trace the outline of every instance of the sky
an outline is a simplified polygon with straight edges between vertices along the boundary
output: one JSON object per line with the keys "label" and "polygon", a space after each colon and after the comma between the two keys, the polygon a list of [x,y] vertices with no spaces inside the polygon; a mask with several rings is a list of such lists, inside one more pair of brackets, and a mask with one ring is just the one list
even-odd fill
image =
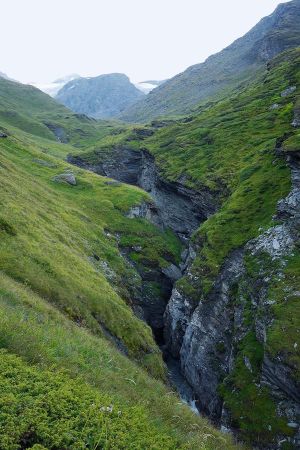
{"label": "sky", "polygon": [[210,55],[220,50],[245,33],[263,17],[272,13],[276,6],[286,1],[269,0],[69,0],[2,0],[0,35],[1,47],[0,70],[13,78],[25,83],[48,83],[60,77],[74,73],[84,76],[95,76],[105,73],[124,72],[135,82],[153,79],[162,80],[181,72],[189,66],[203,61]]}

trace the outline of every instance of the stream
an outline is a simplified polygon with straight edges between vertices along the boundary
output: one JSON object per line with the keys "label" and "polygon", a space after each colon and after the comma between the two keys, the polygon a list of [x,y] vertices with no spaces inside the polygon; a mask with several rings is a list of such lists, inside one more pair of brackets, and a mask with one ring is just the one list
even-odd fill
{"label": "stream", "polygon": [[187,404],[190,408],[195,414],[200,415],[198,405],[198,401],[191,386],[187,382],[182,373],[180,368],[180,364],[179,360],[169,355],[165,358],[165,362],[168,368],[169,378],[172,384],[176,389],[183,403]]}

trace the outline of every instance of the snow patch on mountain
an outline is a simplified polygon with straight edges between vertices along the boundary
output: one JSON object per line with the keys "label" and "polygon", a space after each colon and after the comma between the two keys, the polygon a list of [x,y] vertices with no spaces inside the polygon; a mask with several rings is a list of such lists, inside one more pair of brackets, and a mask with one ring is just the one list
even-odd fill
{"label": "snow patch on mountain", "polygon": [[55,97],[59,91],[63,86],[69,82],[74,80],[80,78],[80,75],[76,74],[72,74],[65,77],[60,78],[52,82],[47,84],[37,83],[31,83],[31,84],[39,89],[44,92],[53,97]]}
{"label": "snow patch on mountain", "polygon": [[149,81],[144,81],[136,83],[135,84],[136,87],[140,90],[146,94],[147,94],[150,92],[165,81],[167,80],[159,81],[155,80],[151,80]]}

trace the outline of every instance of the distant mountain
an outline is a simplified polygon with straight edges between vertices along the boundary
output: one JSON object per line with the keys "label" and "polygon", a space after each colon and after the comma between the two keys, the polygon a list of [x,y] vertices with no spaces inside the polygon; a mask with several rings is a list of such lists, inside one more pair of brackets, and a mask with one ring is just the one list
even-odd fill
{"label": "distant mountain", "polygon": [[145,122],[159,116],[173,115],[185,113],[200,102],[216,96],[222,93],[229,92],[241,82],[251,78],[255,72],[264,66],[266,62],[284,50],[300,46],[300,0],[293,1],[279,5],[273,14],[264,18],[244,36],[220,52],[210,57],[203,63],[189,67],[186,71],[165,82],[149,93],[149,95],[125,111],[120,118],[130,122]]}
{"label": "distant mountain", "polygon": [[[51,96],[55,97],[58,93],[67,83],[76,79],[83,78],[77,74],[70,74],[70,75],[57,79],[50,83],[30,83],[30,84]],[[143,93],[147,94],[167,80],[148,80],[146,81],[138,82],[134,84],[136,88],[143,92]],[[8,79],[10,78],[7,75],[1,72],[0,73],[0,77]]]}
{"label": "distant mountain", "polygon": [[160,85],[166,81],[166,80],[159,81],[157,80],[150,80],[146,81],[143,81],[135,84],[136,87],[140,90],[146,94],[147,94]]}
{"label": "distant mountain", "polygon": [[137,101],[145,95],[131,83],[128,77],[124,74],[114,73],[91,78],[80,78],[67,83],[58,93],[56,97],[57,100],[75,112],[85,114],[90,117],[97,118],[108,118],[117,116],[124,110]]}
{"label": "distant mountain", "polygon": [[70,74],[70,75],[60,78],[56,80],[51,83],[46,84],[34,83],[30,83],[34,86],[51,96],[54,97],[56,96],[60,89],[62,89],[64,85],[73,80],[76,79],[80,78],[80,75],[76,74]]}

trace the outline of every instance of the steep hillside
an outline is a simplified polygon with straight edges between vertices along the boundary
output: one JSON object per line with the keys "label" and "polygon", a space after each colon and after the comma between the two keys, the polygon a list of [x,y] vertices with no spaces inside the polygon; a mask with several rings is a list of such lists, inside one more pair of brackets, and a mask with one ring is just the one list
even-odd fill
{"label": "steep hillside", "polygon": [[[176,267],[180,262],[181,243],[173,232],[159,228],[137,213],[142,209],[148,218],[156,217],[156,210],[148,194],[139,189],[73,167],[62,161],[67,151],[73,150],[72,139],[78,144],[74,127],[79,124],[87,134],[87,144],[102,136],[94,122],[74,115],[34,88],[8,83],[2,84],[1,107],[27,119],[26,130],[22,121],[1,121],[0,154],[0,311],[0,338],[1,354],[0,398],[1,404],[0,431],[0,447],[4,450],[21,448],[44,449],[112,448],[187,449],[236,449],[230,438],[225,437],[204,420],[192,413],[172,391],[160,351],[154,340],[152,331],[145,322],[148,311],[156,311],[160,320],[172,285],[168,274],[170,267]],[[53,117],[70,135],[70,144],[63,144],[50,136],[36,133],[36,125],[42,131],[45,118]]]}
{"label": "steep hillside", "polygon": [[126,75],[117,73],[115,74],[101,75],[97,77],[89,78],[79,78],[68,83],[60,90],[56,96],[57,100],[75,112],[85,114],[96,119],[103,118],[109,118],[118,116],[122,111],[144,96],[143,92],[134,86]]}
{"label": "steep hillside", "polygon": [[91,144],[111,131],[113,124],[103,121],[97,122],[83,115],[75,114],[35,87],[0,78],[0,123],[2,131],[6,127],[14,127],[18,133],[21,130],[37,137],[59,142],[71,144],[77,146],[85,146]]}
{"label": "steep hillside", "polygon": [[296,49],[283,53],[269,63],[267,68],[251,84],[229,99],[204,105],[194,114],[182,120],[154,122],[149,127],[139,127],[113,138],[106,138],[88,152],[70,156],[69,161],[96,172],[137,184],[149,192],[162,212],[170,218],[167,224],[185,241],[191,237],[184,267],[185,275],[176,282],[164,316],[165,353],[180,361],[181,372],[197,394],[199,409],[219,424],[234,431],[244,440],[261,449],[299,448],[299,322],[298,318],[300,265],[299,254],[299,181],[300,177],[299,156],[299,121],[300,51]]}
{"label": "steep hillside", "polygon": [[244,36],[217,54],[210,57],[203,63],[190,67],[184,72],[167,81],[150,93],[146,98],[124,111],[120,117],[125,121],[134,122],[146,122],[157,117],[182,114],[190,111],[192,107],[202,101],[219,96],[225,96],[242,82],[248,80],[272,58],[277,54],[289,48],[300,46],[300,0],[294,0],[287,3],[279,5],[273,14],[263,19],[251,30]]}

